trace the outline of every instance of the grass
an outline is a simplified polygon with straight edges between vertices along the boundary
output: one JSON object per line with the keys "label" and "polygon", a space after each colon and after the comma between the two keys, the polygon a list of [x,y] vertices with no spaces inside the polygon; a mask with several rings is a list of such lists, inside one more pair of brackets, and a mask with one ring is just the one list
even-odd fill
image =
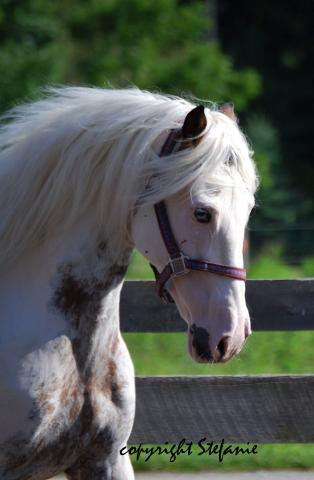
{"label": "grass", "polygon": [[[305,445],[301,444],[277,445],[270,444],[268,445],[258,445],[256,455],[244,455],[242,456],[226,455],[220,463],[216,455],[206,455],[198,456],[198,450],[195,446],[191,455],[184,455],[177,457],[176,461],[171,463],[167,455],[154,456],[146,463],[143,457],[138,461],[131,457],[135,470],[185,471],[202,471],[206,470],[211,471],[244,471],[264,469],[312,469],[314,464],[314,444],[309,444]],[[241,447],[247,447],[247,443]]]}
{"label": "grass", "polygon": [[227,363],[211,365],[205,364],[198,364],[192,360],[187,351],[185,333],[159,333],[123,334],[129,348],[135,367],[135,371],[139,375],[226,375],[287,374],[291,373],[298,374],[308,374],[313,373],[314,355],[314,332],[259,332],[252,335],[238,357],[234,358]]}
{"label": "grass", "polygon": [[[123,334],[133,359],[136,375],[208,375],[304,374],[313,373],[314,357],[314,332],[259,332],[252,335],[239,356],[224,365],[202,365],[193,362],[187,352],[185,334],[178,333],[156,334]],[[179,456],[175,462],[171,463],[167,455],[155,455],[146,463],[142,457],[139,461],[132,457],[135,470],[174,470],[178,471],[215,470],[245,470],[256,469],[295,468],[307,469],[314,468],[314,444],[272,444],[270,445],[258,445],[258,455],[226,456],[221,464],[216,456],[197,455],[197,450],[191,455]],[[249,270],[249,278],[290,278],[314,276],[314,258],[308,258],[298,267],[287,266],[281,256],[280,248],[275,246],[269,249],[253,262]],[[136,251],[128,273],[127,279],[154,279],[150,267]]]}

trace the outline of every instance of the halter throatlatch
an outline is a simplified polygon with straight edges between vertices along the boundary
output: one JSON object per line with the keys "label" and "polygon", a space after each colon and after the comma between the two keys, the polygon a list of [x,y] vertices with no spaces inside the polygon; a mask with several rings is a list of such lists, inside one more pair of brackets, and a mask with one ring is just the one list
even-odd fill
{"label": "halter throatlatch", "polygon": [[[165,286],[167,282],[170,278],[174,278],[188,274],[192,270],[196,270],[219,275],[242,281],[246,281],[246,270],[242,268],[212,263],[206,261],[195,259],[191,259],[180,250],[172,231],[165,202],[162,201],[154,205],[154,208],[158,222],[159,227],[164,243],[169,255],[169,261],[160,273],[154,265],[151,265],[156,278],[156,283],[158,295],[167,303],[173,303],[173,299],[167,290]],[[184,141],[180,135],[180,130],[172,130],[168,136],[161,150],[160,156],[164,156],[184,148]]]}

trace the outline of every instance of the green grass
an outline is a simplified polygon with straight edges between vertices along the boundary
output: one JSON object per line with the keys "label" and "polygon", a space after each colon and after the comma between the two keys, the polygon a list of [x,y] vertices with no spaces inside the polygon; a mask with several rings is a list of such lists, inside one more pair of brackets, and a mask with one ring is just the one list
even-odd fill
{"label": "green grass", "polygon": [[[314,331],[312,332],[259,332],[253,334],[238,357],[223,365],[215,365],[197,364],[192,360],[187,351],[185,334],[179,333],[157,334],[142,333],[136,334],[123,334],[133,359],[136,375],[194,375],[285,374],[304,374],[313,373],[314,357]],[[220,464],[216,456],[197,456],[197,450],[191,455],[179,456],[175,462],[170,463],[167,455],[155,455],[146,463],[143,458],[138,461],[132,457],[133,465],[136,470],[179,470],[183,471],[210,470],[238,470],[288,468],[300,468],[305,469],[314,468],[314,445],[290,444],[278,445],[258,445],[258,455],[228,456]],[[280,248],[275,246],[270,248],[252,263],[249,270],[249,278],[290,278],[314,276],[314,258],[309,258],[304,260],[300,266],[296,267],[287,266],[281,256]],[[127,279],[154,279],[153,272],[137,251],[128,273]]]}
{"label": "green grass", "polygon": [[272,374],[308,374],[313,372],[314,358],[314,331],[312,332],[259,332],[252,335],[240,354],[225,364],[199,364],[193,361],[187,352],[186,343],[186,335],[182,333],[157,333],[123,334],[134,362],[136,373],[140,375],[211,375]]}
{"label": "green grass", "polygon": [[132,260],[127,272],[127,280],[135,279],[148,280],[153,280],[154,276],[153,272],[149,264],[141,254],[135,249],[132,256]]}
{"label": "green grass", "polygon": [[[314,464],[314,444],[309,444],[305,445],[301,444],[277,445],[270,445],[258,445],[256,455],[245,455],[241,456],[228,455],[224,457],[222,462],[220,463],[216,455],[206,455],[198,456],[198,449],[195,447],[191,456],[183,455],[176,458],[175,462],[170,463],[168,455],[153,456],[145,463],[145,456],[138,461],[131,456],[133,465],[136,470],[185,471],[202,471],[206,470],[229,471],[244,471],[264,469],[312,469]],[[243,445],[238,446],[247,447],[247,444]]]}

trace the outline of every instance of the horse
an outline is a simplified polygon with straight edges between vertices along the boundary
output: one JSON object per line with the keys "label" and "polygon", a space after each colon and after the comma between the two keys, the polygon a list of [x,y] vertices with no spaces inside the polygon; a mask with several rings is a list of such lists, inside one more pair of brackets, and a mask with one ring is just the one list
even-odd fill
{"label": "horse", "polygon": [[250,319],[246,304],[242,244],[258,181],[255,165],[248,143],[237,122],[232,105],[197,105],[191,100],[136,89],[106,89],[86,87],[52,87],[44,90],[38,100],[14,107],[2,117],[0,135],[0,265],[0,334],[0,477],[4,480],[43,480],[64,471],[69,480],[130,480],[135,477],[129,458],[118,453],[128,440],[134,420],[135,394],[133,364],[119,329],[119,303],[121,289],[132,251],[136,247],[152,265],[156,273],[158,294],[173,300],[187,325],[188,350],[196,362],[224,362],[239,352],[250,332]]}

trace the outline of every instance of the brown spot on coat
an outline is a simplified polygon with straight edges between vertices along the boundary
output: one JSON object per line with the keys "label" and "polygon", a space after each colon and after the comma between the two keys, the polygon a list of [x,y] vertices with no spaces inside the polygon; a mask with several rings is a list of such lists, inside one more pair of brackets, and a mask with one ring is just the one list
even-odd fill
{"label": "brown spot on coat", "polygon": [[73,352],[79,370],[84,377],[88,376],[88,372],[84,371],[88,354],[91,348],[91,343],[98,324],[102,309],[102,300],[110,290],[120,283],[126,272],[128,264],[115,264],[110,267],[104,273],[104,277],[100,278],[92,273],[84,278],[78,278],[75,273],[74,265],[70,263],[60,265],[57,272],[58,280],[58,284],[54,291],[50,305],[55,310],[63,315],[68,322],[71,329],[73,338],[72,343]]}
{"label": "brown spot on coat", "polygon": [[[4,445],[0,445],[1,452],[4,458],[5,470],[0,469],[4,479],[7,474],[9,478],[19,478],[19,480],[27,480],[40,474],[40,478],[50,478],[72,466],[88,466],[92,472],[99,458],[104,459],[111,453],[114,440],[114,435],[109,427],[101,428],[93,424],[94,412],[91,392],[85,391],[78,416],[70,428],[64,422],[62,416],[51,419],[47,424],[45,435],[40,437],[36,443],[29,444],[29,439],[20,434],[6,441]],[[94,478],[87,475],[88,468],[82,478]]]}
{"label": "brown spot on coat", "polygon": [[121,392],[122,385],[119,384],[118,380],[117,369],[117,365],[113,359],[109,359],[109,360],[106,366],[106,369],[101,387],[101,389],[105,396],[109,397],[114,405],[119,408],[123,408],[123,400]]}
{"label": "brown spot on coat", "polygon": [[116,372],[117,368],[116,364],[113,360],[109,360],[108,365],[108,382],[110,387],[111,399],[112,403],[116,405],[119,409],[123,407],[123,401],[121,393],[121,387],[119,384],[117,380],[117,374]]}
{"label": "brown spot on coat", "polygon": [[[36,387],[37,391],[30,417],[35,432],[39,425],[42,430],[36,441],[31,443],[22,433],[6,441],[6,445],[0,445],[1,459],[6,466],[5,471],[0,467],[0,476],[5,475],[22,480],[33,478],[49,478],[64,470],[72,478],[107,478],[106,458],[112,451],[115,436],[109,426],[103,428],[94,423],[97,405],[93,404],[93,393],[99,387],[99,383],[87,367],[92,339],[99,325],[103,299],[109,291],[119,283],[126,272],[127,264],[114,264],[109,268],[105,267],[102,275],[98,264],[97,273],[84,269],[84,278],[79,277],[79,264],[68,262],[60,265],[56,273],[53,291],[49,307],[63,316],[69,326],[72,349],[66,352],[73,360],[74,367],[67,371],[65,363],[65,375],[60,378],[51,372],[48,390],[46,384],[41,384]],[[107,357],[99,360],[104,361],[105,379],[102,385],[115,405],[122,406],[122,397],[116,363]],[[101,267],[101,262],[107,263],[106,254],[106,246],[99,244],[96,255]],[[117,349],[119,343],[117,335],[107,347],[111,356]],[[100,458],[104,460],[102,466],[98,466]]]}
{"label": "brown spot on coat", "polygon": [[127,265],[114,265],[109,268],[104,279],[100,279],[93,275],[83,278],[78,278],[74,273],[74,267],[70,264],[63,264],[58,268],[59,283],[53,294],[51,305],[58,311],[62,313],[66,319],[68,319],[74,327],[78,328],[80,320],[91,320],[95,321],[101,310],[101,300],[110,289],[119,283],[125,274],[127,269]]}
{"label": "brown spot on coat", "polygon": [[[110,428],[107,426],[98,431],[97,433],[93,438],[91,444],[75,463],[72,466],[65,470],[67,477],[72,480],[79,480],[84,479],[97,480],[101,478],[109,478],[110,473],[108,464],[106,460],[112,451],[112,449],[114,442],[114,436]],[[100,464],[100,459],[102,460]]]}

